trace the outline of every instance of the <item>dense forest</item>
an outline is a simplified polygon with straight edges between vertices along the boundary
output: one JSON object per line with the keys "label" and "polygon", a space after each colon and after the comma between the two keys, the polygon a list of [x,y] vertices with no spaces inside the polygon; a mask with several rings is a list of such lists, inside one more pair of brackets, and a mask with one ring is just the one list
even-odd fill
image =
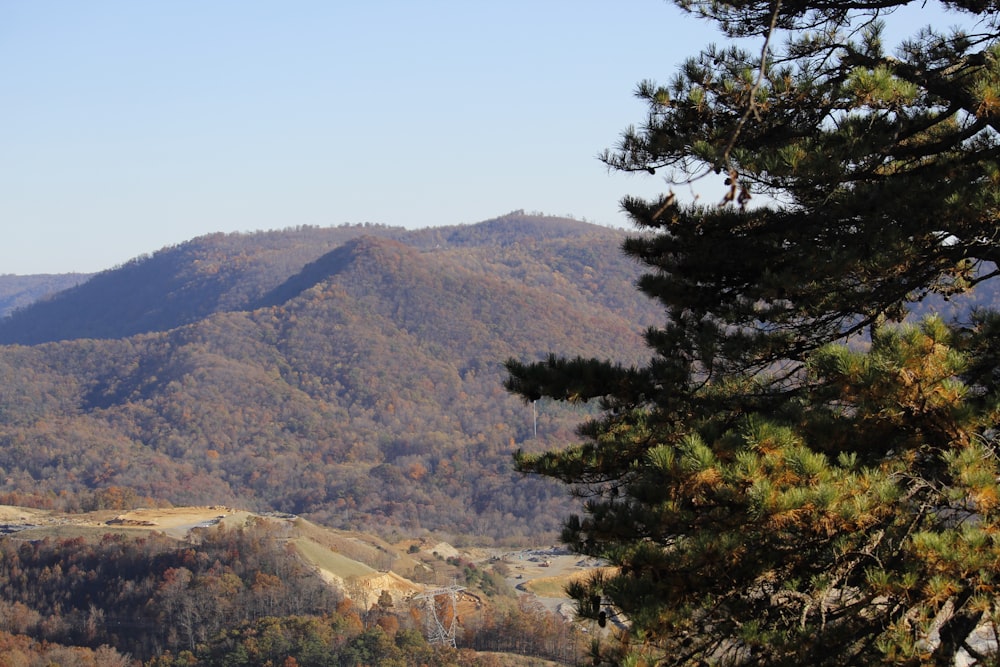
{"label": "dense forest", "polygon": [[318,531],[301,520],[273,520],[254,515],[242,525],[199,528],[185,540],[172,539],[161,532],[80,531],[71,538],[22,534],[0,537],[0,666],[171,667],[258,665],[328,667],[332,665],[504,665],[519,660],[515,654],[571,661],[586,651],[580,632],[502,583],[503,577],[457,558],[432,562],[434,569],[466,585],[476,606],[464,612],[455,647],[428,643],[423,632],[427,622],[419,602],[396,600],[384,593],[369,607],[325,582],[297,552],[295,544]]}
{"label": "dense forest", "polygon": [[76,286],[86,281],[91,276],[87,274],[66,273],[68,274],[48,274],[26,275],[0,274],[0,318],[7,316],[14,311],[28,306],[50,296]]}
{"label": "dense forest", "polygon": [[635,364],[647,357],[641,330],[661,317],[633,288],[639,268],[619,252],[624,232],[570,220],[513,214],[479,224],[418,230],[361,225],[208,236],[137,259],[17,311],[0,323],[0,501],[70,510],[155,503],[226,504],[306,515],[329,526],[414,535],[427,531],[512,543],[551,539],[569,502],[559,485],[513,473],[510,454],[520,447],[532,451],[575,438],[574,427],[592,406],[539,401],[529,406],[503,391],[503,359],[538,360],[558,349]]}

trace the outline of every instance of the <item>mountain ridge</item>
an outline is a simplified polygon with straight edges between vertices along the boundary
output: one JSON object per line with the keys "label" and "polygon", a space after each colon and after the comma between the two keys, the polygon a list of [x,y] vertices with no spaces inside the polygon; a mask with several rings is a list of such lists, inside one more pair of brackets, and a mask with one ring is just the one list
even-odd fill
{"label": "mountain ridge", "polygon": [[[260,235],[210,237],[135,261],[5,320],[3,330],[28,332],[15,343],[0,347],[0,492],[73,507],[115,487],[128,497],[198,505],[225,504],[300,514],[334,527],[420,534],[431,531],[505,541],[552,538],[571,502],[558,484],[513,473],[510,456],[518,448],[540,448],[574,439],[575,427],[593,408],[541,402],[532,409],[502,390],[505,358],[535,359],[559,349],[636,364],[647,355],[638,321],[653,322],[660,313],[633,289],[639,269],[618,250],[625,233],[574,221],[514,216],[476,225],[413,231],[375,227],[292,230]],[[54,339],[45,323],[56,322],[61,340]],[[143,284],[143,270],[158,280]]]}
{"label": "mountain ridge", "polygon": [[92,274],[80,273],[63,273],[59,274],[38,274],[30,275],[0,274],[0,319],[19,309],[80,284],[90,278]]}
{"label": "mountain ridge", "polygon": [[414,230],[370,224],[343,225],[335,227],[303,227],[255,233],[210,234],[142,256],[91,276],[88,280],[21,307],[0,320],[0,344],[34,344],[74,338],[114,338],[172,328],[196,321],[214,312],[252,309],[264,305],[267,295],[295,276],[300,270],[351,240],[364,236],[395,240],[420,250],[510,246],[517,243],[597,236],[607,238],[621,233],[585,222],[538,216],[526,216],[516,212],[481,223]]}

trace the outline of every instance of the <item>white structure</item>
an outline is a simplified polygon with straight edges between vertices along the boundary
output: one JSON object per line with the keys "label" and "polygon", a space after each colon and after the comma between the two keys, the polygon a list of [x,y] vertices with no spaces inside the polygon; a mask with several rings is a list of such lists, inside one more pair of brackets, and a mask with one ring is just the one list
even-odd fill
{"label": "white structure", "polygon": [[[423,600],[425,609],[425,635],[429,644],[444,644],[452,647],[456,647],[457,609],[457,595],[464,587],[453,585],[449,587],[432,589],[414,596],[412,600]],[[447,608],[439,609],[439,598],[445,598],[447,602]]]}

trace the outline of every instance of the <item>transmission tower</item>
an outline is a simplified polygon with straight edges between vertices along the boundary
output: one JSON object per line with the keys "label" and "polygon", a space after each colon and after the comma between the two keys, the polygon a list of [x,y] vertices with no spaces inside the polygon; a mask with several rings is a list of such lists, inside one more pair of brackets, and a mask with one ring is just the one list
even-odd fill
{"label": "transmission tower", "polygon": [[[446,645],[456,647],[457,607],[457,594],[466,588],[461,586],[453,585],[448,587],[432,589],[414,596],[413,600],[422,600],[426,609],[425,618],[425,635],[428,643]],[[439,598],[446,598],[448,602],[447,607],[439,612]]]}

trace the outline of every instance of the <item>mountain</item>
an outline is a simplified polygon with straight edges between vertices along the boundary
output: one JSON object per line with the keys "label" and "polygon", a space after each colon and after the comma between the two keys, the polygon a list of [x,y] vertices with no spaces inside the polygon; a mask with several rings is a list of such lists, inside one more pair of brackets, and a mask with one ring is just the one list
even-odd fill
{"label": "mountain", "polygon": [[0,321],[0,344],[28,344],[77,338],[120,338],[139,333],[165,330],[194,322],[215,312],[245,309],[265,292],[290,277],[304,265],[348,240],[364,234],[391,236],[406,231],[370,225],[345,225],[337,228],[302,227],[290,230],[244,234],[213,234],[142,257],[95,275],[88,280],[23,309]]}
{"label": "mountain", "polygon": [[46,504],[61,509],[91,509],[113,503],[165,500],[177,504],[228,504],[300,514],[334,527],[414,534],[431,531],[514,542],[552,536],[571,506],[561,485],[512,473],[511,452],[566,444],[592,406],[544,403],[528,406],[504,393],[502,363],[506,358],[537,359],[557,350],[639,364],[648,355],[640,333],[661,314],[633,288],[639,269],[619,251],[624,232],[575,221],[515,214],[478,224],[413,231],[370,225],[203,237],[135,260],[0,320],[0,502]]}
{"label": "mountain", "polygon": [[[271,291],[301,287],[318,276],[313,273],[331,260],[326,255],[351,240],[367,237],[395,240],[422,252],[435,252],[468,269],[541,286],[555,278],[584,278],[589,284],[581,288],[611,308],[616,302],[635,303],[631,285],[602,284],[613,289],[603,293],[593,288],[604,266],[616,272],[632,264],[613,249],[614,258],[601,257],[609,242],[616,245],[623,238],[620,231],[571,220],[514,214],[477,224],[414,230],[367,223],[326,228],[307,226],[270,232],[213,234],[136,259],[53,294],[0,320],[0,344],[28,344],[80,338],[120,338],[140,333],[163,331],[197,321],[216,312],[251,310],[281,295]],[[579,285],[553,284],[554,288],[572,300],[578,298]],[[5,277],[44,283],[43,277]],[[599,247],[588,248],[589,239],[601,238]],[[648,309],[640,308],[634,315],[641,317]]]}
{"label": "mountain", "polygon": [[24,275],[0,274],[0,319],[18,309],[84,282],[89,278],[90,274],[69,273],[65,274],[48,274]]}

